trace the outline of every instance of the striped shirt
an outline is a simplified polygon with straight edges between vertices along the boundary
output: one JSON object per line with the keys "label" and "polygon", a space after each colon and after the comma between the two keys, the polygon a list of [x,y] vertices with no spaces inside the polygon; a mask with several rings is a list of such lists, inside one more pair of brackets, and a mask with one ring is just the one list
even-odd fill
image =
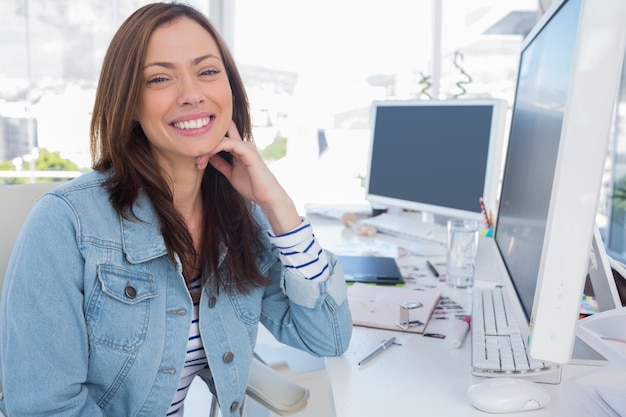
{"label": "striped shirt", "polygon": [[[312,233],[312,229],[308,218],[303,218],[299,227],[282,235],[276,236],[272,232],[268,233],[270,242],[278,248],[280,260],[286,268],[292,268],[305,278],[323,281],[329,278],[329,267],[326,255]],[[184,416],[184,402],[193,379],[201,369],[208,365],[207,360],[200,334],[199,323],[199,302],[193,304],[191,323],[185,363],[177,391],[166,416]],[[200,276],[193,279],[189,285],[190,292],[201,291]]]}
{"label": "striped shirt", "polygon": [[[200,335],[199,326],[199,302],[194,302],[192,310],[192,318],[187,345],[186,358],[176,394],[166,416],[183,416],[184,412],[184,401],[193,379],[199,371],[207,365],[207,359]],[[200,275],[192,280],[189,286],[190,291],[201,291]]]}

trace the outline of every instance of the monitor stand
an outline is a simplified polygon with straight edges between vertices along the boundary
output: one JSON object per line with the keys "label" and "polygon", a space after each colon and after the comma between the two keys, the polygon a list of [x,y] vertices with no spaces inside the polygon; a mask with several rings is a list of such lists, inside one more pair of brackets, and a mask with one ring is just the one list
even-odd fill
{"label": "monitor stand", "polygon": [[425,211],[422,211],[421,214],[421,221],[424,223],[429,223],[434,224],[435,222],[435,216],[433,213]]}
{"label": "monitor stand", "polygon": [[598,306],[600,312],[611,310],[621,306],[621,302],[613,273],[612,260],[607,253],[599,231],[598,227],[595,227],[591,250],[589,276],[590,281]]}
{"label": "monitor stand", "polygon": [[590,346],[578,336],[576,336],[573,349],[571,358],[569,362],[570,364],[581,365],[602,366],[607,363],[607,359]]}
{"label": "monitor stand", "polygon": [[[613,274],[611,260],[606,251],[597,225],[594,231],[590,253],[588,277],[590,281],[598,306],[600,312],[611,310],[622,306]],[[606,359],[594,349],[577,336],[575,342],[570,363],[586,365],[605,365]]]}

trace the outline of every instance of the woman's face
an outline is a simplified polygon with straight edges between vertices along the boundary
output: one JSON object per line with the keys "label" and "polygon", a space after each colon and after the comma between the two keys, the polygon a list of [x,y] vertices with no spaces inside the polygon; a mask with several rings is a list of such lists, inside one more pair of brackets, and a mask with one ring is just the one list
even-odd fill
{"label": "woman's face", "polygon": [[143,71],[143,86],[139,109],[136,116],[150,143],[158,163],[167,170],[183,164],[195,164],[195,157],[211,152],[224,136],[232,118],[232,94],[226,71],[216,42],[208,32],[193,20],[183,17],[156,29],[151,36],[148,44]]}

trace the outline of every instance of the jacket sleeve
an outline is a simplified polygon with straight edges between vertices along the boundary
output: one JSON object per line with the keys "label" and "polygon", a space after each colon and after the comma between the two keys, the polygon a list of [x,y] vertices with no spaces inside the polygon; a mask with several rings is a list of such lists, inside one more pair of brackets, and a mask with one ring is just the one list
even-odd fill
{"label": "jacket sleeve", "polygon": [[331,274],[326,281],[306,280],[290,269],[284,269],[278,261],[271,269],[271,275],[277,273],[280,278],[276,280],[272,277],[273,283],[266,289],[261,320],[268,329],[280,342],[303,350],[315,356],[338,356],[345,352],[349,345],[352,332],[351,315],[346,297],[346,286],[341,268],[332,252],[327,252]]}
{"label": "jacket sleeve", "polygon": [[[336,356],[342,354],[348,348],[352,331],[351,316],[347,299],[347,289],[342,268],[333,253],[320,249],[321,253],[314,255],[323,261],[324,266],[320,268],[324,273],[311,279],[311,275],[303,272],[291,262],[292,256],[285,256],[286,250],[271,245],[276,260],[267,273],[273,284],[266,289],[263,303],[261,321],[280,342],[303,350],[317,356]],[[302,223],[311,227],[306,218]],[[309,230],[309,235],[314,239],[313,234]],[[304,247],[312,247],[305,243]],[[301,261],[295,265],[303,265]]]}
{"label": "jacket sleeve", "polygon": [[0,374],[3,391],[1,407],[7,416],[101,416],[101,410],[89,395],[84,383],[86,379],[88,362],[88,342],[86,324],[83,311],[83,278],[84,264],[79,248],[77,225],[79,224],[68,204],[59,196],[47,194],[35,205],[17,238],[7,271],[0,306]]}

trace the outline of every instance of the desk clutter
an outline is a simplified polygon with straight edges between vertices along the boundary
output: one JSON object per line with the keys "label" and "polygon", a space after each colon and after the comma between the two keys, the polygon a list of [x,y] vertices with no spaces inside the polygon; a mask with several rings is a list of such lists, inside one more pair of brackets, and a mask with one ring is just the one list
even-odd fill
{"label": "desk clutter", "polygon": [[357,282],[348,287],[348,299],[354,325],[417,333],[423,333],[440,298],[441,294],[437,288],[421,288],[371,285]]}
{"label": "desk clutter", "polygon": [[352,213],[344,213],[341,217],[341,221],[343,225],[350,229],[355,233],[362,236],[370,237],[374,237],[377,232],[376,228],[370,225],[364,224],[360,222],[356,214]]}
{"label": "desk clutter", "polygon": [[423,222],[422,213],[408,211],[391,213],[384,209],[375,209],[370,206],[352,205],[346,205],[314,204],[304,204],[307,215],[315,215],[338,220],[348,229],[360,236],[374,238],[378,232],[390,235],[433,243],[438,245],[445,246],[447,238],[445,225],[429,222]]}
{"label": "desk clutter", "polygon": [[378,256],[348,255],[338,255],[338,259],[343,267],[346,282],[377,283],[375,284],[389,285],[404,284],[404,280],[396,262],[394,258],[390,257]]}

